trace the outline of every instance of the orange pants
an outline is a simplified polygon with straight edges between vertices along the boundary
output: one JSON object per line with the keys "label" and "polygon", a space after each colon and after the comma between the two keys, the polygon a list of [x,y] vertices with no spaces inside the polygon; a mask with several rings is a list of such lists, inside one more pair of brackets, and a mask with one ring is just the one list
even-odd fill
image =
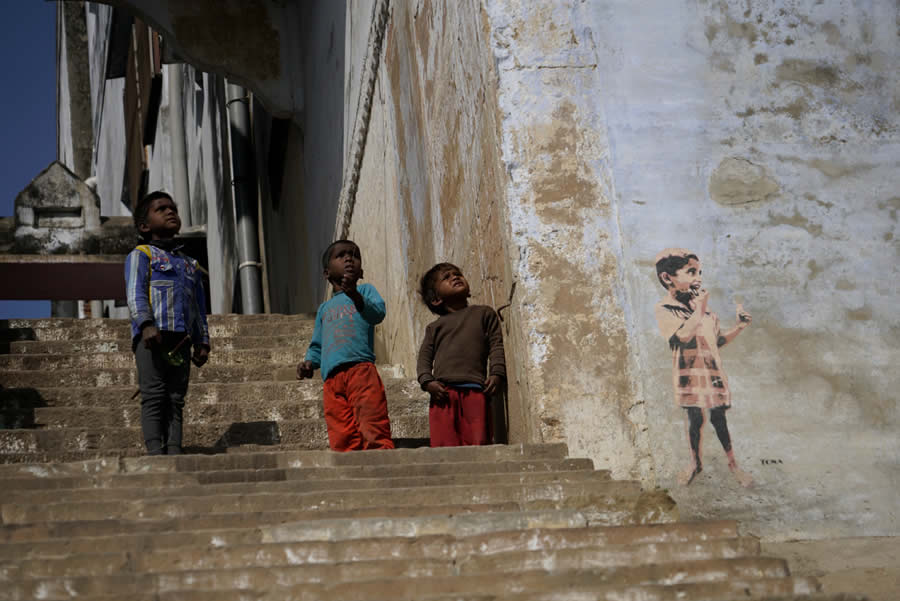
{"label": "orange pants", "polygon": [[482,445],[490,444],[490,416],[487,410],[487,398],[483,391],[477,389],[452,387],[447,385],[448,399],[446,403],[439,404],[432,400],[429,409],[430,447]]}
{"label": "orange pants", "polygon": [[374,449],[393,449],[394,445],[391,439],[391,432],[384,387],[374,363],[364,362],[344,367],[340,367],[324,381],[324,411],[330,447],[335,451],[365,450]]}

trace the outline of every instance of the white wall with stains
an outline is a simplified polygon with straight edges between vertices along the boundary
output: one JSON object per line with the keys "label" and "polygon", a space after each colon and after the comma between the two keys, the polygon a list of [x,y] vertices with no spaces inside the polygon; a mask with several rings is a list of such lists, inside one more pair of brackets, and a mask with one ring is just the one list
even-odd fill
{"label": "white wall with stains", "polygon": [[753,493],[742,492],[730,477],[715,435],[708,425],[704,447],[707,469],[689,489],[672,488],[687,515],[745,518],[767,537],[898,533],[893,490],[900,479],[900,450],[895,432],[900,421],[900,377],[892,365],[900,355],[897,218],[900,177],[898,6],[893,2],[575,2],[532,3],[500,0],[485,2],[491,16],[493,49],[498,68],[511,235],[521,257],[516,270],[530,316],[528,361],[542,382],[536,386],[541,438],[567,441],[576,454],[585,453],[620,475],[634,474],[667,487],[689,459],[682,412],[672,401],[671,354],[657,330],[652,305],[663,296],[652,261],[657,252],[668,246],[688,247],[700,254],[712,309],[731,326],[737,299],[754,315],[754,324],[722,352],[735,402],[728,419],[738,459],[758,480]]}

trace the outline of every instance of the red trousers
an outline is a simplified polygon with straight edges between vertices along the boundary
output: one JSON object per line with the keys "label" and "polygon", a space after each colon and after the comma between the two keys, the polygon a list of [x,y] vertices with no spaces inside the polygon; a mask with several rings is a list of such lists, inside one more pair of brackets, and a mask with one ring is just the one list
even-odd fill
{"label": "red trousers", "polygon": [[430,403],[429,414],[430,440],[431,447],[482,445],[490,444],[490,423],[487,408],[487,398],[482,390],[471,388],[458,388],[446,386],[449,398],[445,404],[437,404],[433,399]]}
{"label": "red trousers", "polygon": [[330,447],[335,451],[365,450],[372,449],[393,449],[394,445],[391,439],[391,432],[384,387],[374,364],[366,362],[352,365],[346,368],[340,368],[324,381],[324,411]]}

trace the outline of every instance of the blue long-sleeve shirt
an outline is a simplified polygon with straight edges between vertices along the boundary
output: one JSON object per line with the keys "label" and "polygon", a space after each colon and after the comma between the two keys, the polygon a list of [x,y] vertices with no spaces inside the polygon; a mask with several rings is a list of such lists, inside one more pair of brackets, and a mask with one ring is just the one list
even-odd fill
{"label": "blue long-sleeve shirt", "polygon": [[206,313],[206,301],[199,264],[195,260],[180,253],[177,248],[170,252],[151,244],[136,247],[127,257],[125,265],[126,290],[133,339],[140,337],[142,326],[151,323],[162,331],[183,332],[190,335],[193,345],[210,345]]}
{"label": "blue long-sleeve shirt", "polygon": [[338,293],[331,299],[320,306],[317,312],[313,335],[305,359],[311,362],[314,368],[320,368],[323,380],[327,379],[334,369],[343,365],[364,362],[374,362],[374,326],[383,321],[386,313],[385,303],[373,285],[367,283],[359,285],[357,289],[363,298],[363,311],[358,311],[352,300],[342,292]]}

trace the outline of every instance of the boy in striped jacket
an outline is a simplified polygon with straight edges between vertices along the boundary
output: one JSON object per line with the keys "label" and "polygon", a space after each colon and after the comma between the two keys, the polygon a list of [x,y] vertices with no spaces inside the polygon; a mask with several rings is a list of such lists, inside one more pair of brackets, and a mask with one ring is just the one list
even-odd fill
{"label": "boy in striped jacket", "polygon": [[141,426],[148,455],[182,454],[182,415],[192,362],[199,367],[206,363],[210,350],[205,298],[200,269],[197,261],[183,254],[175,239],[182,225],[175,203],[168,193],[157,191],[149,194],[140,201],[134,211],[134,223],[145,243],[138,246],[126,257],[125,270],[127,300],[131,319],[132,346],[136,361],[141,399]]}

